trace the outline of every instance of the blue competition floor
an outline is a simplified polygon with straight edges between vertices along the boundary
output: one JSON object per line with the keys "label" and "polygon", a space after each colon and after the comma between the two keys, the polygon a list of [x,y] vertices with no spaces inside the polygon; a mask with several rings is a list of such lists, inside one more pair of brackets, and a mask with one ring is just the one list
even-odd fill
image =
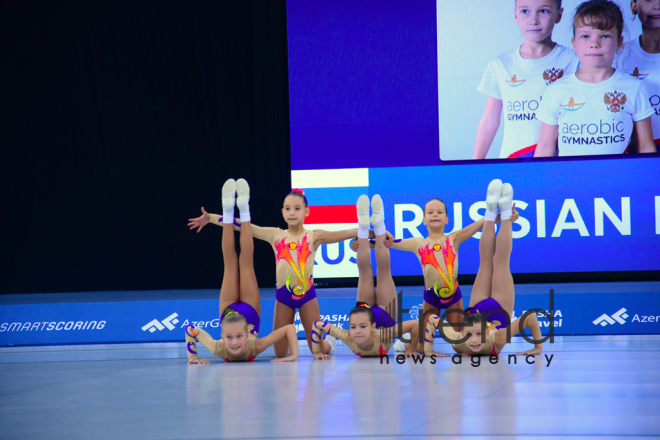
{"label": "blue competition floor", "polygon": [[[457,366],[449,358],[439,359],[435,365],[412,363],[381,365],[378,359],[359,359],[340,345],[331,361],[314,361],[305,346],[297,363],[271,364],[272,351],[264,353],[257,362],[228,364],[215,358],[209,366],[187,366],[183,343],[1,348],[0,353],[0,439],[201,439],[234,438],[452,438],[468,439],[507,438],[648,438],[660,435],[660,336],[559,336],[531,366],[519,355],[517,364],[507,364],[508,355],[529,346],[518,338],[508,345],[495,366],[484,358],[476,368],[467,357]],[[438,342],[435,350],[447,352],[447,345]],[[200,356],[210,358],[210,353],[200,346]],[[549,366],[545,355],[553,357]]]}

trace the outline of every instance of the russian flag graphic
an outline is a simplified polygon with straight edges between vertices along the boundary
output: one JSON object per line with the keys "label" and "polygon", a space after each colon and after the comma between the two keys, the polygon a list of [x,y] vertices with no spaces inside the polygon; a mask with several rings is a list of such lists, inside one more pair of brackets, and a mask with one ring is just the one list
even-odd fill
{"label": "russian flag graphic", "polygon": [[[310,213],[305,222],[305,227],[310,230],[319,229],[330,231],[336,231],[357,228],[357,216],[355,204],[359,196],[363,194],[368,194],[369,178],[369,168],[349,169],[301,170],[292,171],[292,187],[303,189],[308,200]],[[320,246],[316,253],[314,273],[314,278],[357,277],[358,273],[355,257],[355,252],[350,249],[350,240],[345,242]]]}

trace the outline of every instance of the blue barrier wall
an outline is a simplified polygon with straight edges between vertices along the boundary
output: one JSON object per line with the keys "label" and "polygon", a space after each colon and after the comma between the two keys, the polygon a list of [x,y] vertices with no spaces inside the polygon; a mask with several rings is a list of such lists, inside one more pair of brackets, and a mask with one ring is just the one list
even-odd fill
{"label": "blue barrier wall", "polygon": [[[26,345],[184,341],[184,327],[189,323],[204,327],[214,338],[219,338],[218,300],[133,301],[94,303],[67,303],[0,305],[0,346]],[[559,293],[554,295],[554,323],[556,335],[660,334],[660,283],[659,288],[622,294],[617,292],[591,293]],[[320,298],[322,319],[347,329],[348,313],[356,301],[352,297]],[[550,293],[517,294],[514,318],[533,308],[550,309]],[[274,299],[265,297],[262,301],[261,322],[261,336],[272,331]],[[404,320],[417,319],[422,302],[422,295],[403,295],[403,308],[410,310],[402,315]],[[545,336],[550,324],[542,314],[539,318]],[[305,337],[297,313],[295,322],[300,339]],[[469,295],[465,295],[465,305],[469,305]]]}

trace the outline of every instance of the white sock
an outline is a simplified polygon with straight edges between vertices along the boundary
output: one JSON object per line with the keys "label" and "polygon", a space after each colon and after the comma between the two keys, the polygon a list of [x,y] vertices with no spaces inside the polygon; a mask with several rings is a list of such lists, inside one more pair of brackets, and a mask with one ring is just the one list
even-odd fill
{"label": "white sock", "polygon": [[239,209],[240,217],[240,221],[243,222],[247,222],[251,221],[250,211],[249,209],[249,205],[250,204],[246,203],[243,205],[237,205]]}
{"label": "white sock", "polygon": [[511,218],[512,214],[512,209],[510,208],[506,210],[500,212],[500,219],[501,221],[508,220]]}
{"label": "white sock", "polygon": [[377,236],[384,235],[386,232],[386,227],[383,221],[383,224],[382,224],[374,229],[375,236]]}
{"label": "white sock", "polygon": [[331,350],[329,354],[333,354],[335,350],[337,342],[335,337],[334,337],[330,335],[326,335],[325,338],[325,342],[326,342],[331,345]]}
{"label": "white sock", "polygon": [[232,211],[223,211],[223,223],[229,223],[233,224],[234,220],[234,213],[232,208]]}
{"label": "white sock", "polygon": [[486,212],[484,218],[485,221],[492,221],[492,222],[496,221],[497,216],[498,212],[496,211],[492,211],[486,210]]}
{"label": "white sock", "polygon": [[369,231],[370,231],[368,227],[364,228],[363,227],[359,227],[358,230],[358,238],[368,239],[369,237]]}

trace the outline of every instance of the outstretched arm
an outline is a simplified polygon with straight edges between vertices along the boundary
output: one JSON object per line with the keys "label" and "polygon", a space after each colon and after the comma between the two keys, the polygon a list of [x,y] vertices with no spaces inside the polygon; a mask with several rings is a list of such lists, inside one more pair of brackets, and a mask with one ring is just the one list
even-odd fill
{"label": "outstretched arm", "polygon": [[314,230],[314,241],[313,245],[315,249],[322,244],[326,244],[335,243],[347,240],[353,238],[357,235],[357,228],[353,229],[340,231],[334,231]]}
{"label": "outstretched arm", "polygon": [[[460,244],[468,239],[483,228],[484,218],[477,221],[454,233],[454,245],[457,249],[460,245]],[[511,222],[515,222],[519,218],[519,214],[515,207],[515,202],[514,204],[512,210]],[[496,223],[500,223],[500,214],[498,214],[496,219]]]}
{"label": "outstretched arm", "polygon": [[[210,214],[206,212],[204,207],[201,208],[202,215],[197,218],[193,218],[189,219],[188,227],[192,230],[198,227],[197,232],[198,234],[206,225],[210,223],[219,226],[223,226],[222,220],[223,216],[216,214]],[[235,231],[239,231],[239,225],[237,220],[235,220],[234,223],[235,224],[234,229]]]}
{"label": "outstretched arm", "polygon": [[258,355],[271,346],[283,339],[287,339],[289,344],[290,354],[285,357],[272,360],[272,362],[284,362],[295,361],[298,356],[298,351],[299,347],[295,328],[291,323],[274,331],[266,337],[258,339],[254,345]]}
{"label": "outstretched arm", "polygon": [[[416,252],[418,246],[419,238],[400,239],[395,239],[393,235],[387,230],[384,243],[386,247],[412,252]],[[359,240],[356,239],[351,245],[351,248],[355,251],[357,251],[359,247]],[[369,240],[370,245],[370,249],[375,249],[375,239],[371,236]],[[374,231],[371,229],[370,233]]]}
{"label": "outstretched arm", "polygon": [[416,252],[419,245],[420,238],[409,238],[407,239],[399,239],[401,240],[393,239],[391,242],[390,247],[395,249],[412,252]]}
{"label": "outstretched arm", "polygon": [[[201,208],[202,213],[201,217],[189,219],[188,227],[192,230],[197,228],[197,233],[199,233],[203,227],[210,223],[218,226],[222,226],[222,216],[217,214],[210,214],[205,211],[204,207]],[[277,232],[278,228],[268,227],[262,227],[252,224],[252,231],[253,237],[259,239],[272,243]],[[236,219],[234,222],[234,231],[240,231],[240,221]]]}
{"label": "outstretched arm", "polygon": [[[395,239],[389,231],[386,231],[386,236],[384,241],[384,245],[389,248],[393,243],[398,242],[396,243],[403,241],[400,239]],[[369,245],[370,249],[375,249],[375,236],[372,237],[374,231],[370,229]],[[352,237],[355,239],[351,243],[351,249],[356,252],[358,251],[359,247],[359,240],[357,237]]]}
{"label": "outstretched arm", "polygon": [[193,229],[197,228],[197,234],[209,223],[211,215],[206,212],[204,207],[201,207],[202,216],[195,218],[190,218],[188,225],[189,229],[193,230]]}
{"label": "outstretched arm", "polygon": [[[272,227],[262,227],[252,224],[252,231],[253,237],[267,242],[272,244],[278,231],[278,228]],[[240,220],[235,220],[235,225],[238,224],[239,226],[235,226],[234,229],[240,232]]]}
{"label": "outstretched arm", "polygon": [[[542,336],[539,323],[536,314],[534,313],[527,316],[523,324],[523,329],[529,328],[532,334],[533,340],[538,341],[542,339]],[[498,329],[495,337],[496,349],[499,354],[507,342],[507,328]],[[541,342],[540,344],[536,344],[534,348],[517,354],[519,355],[536,354],[541,354],[544,345]],[[520,317],[511,323],[511,336],[514,336],[520,333]]]}

